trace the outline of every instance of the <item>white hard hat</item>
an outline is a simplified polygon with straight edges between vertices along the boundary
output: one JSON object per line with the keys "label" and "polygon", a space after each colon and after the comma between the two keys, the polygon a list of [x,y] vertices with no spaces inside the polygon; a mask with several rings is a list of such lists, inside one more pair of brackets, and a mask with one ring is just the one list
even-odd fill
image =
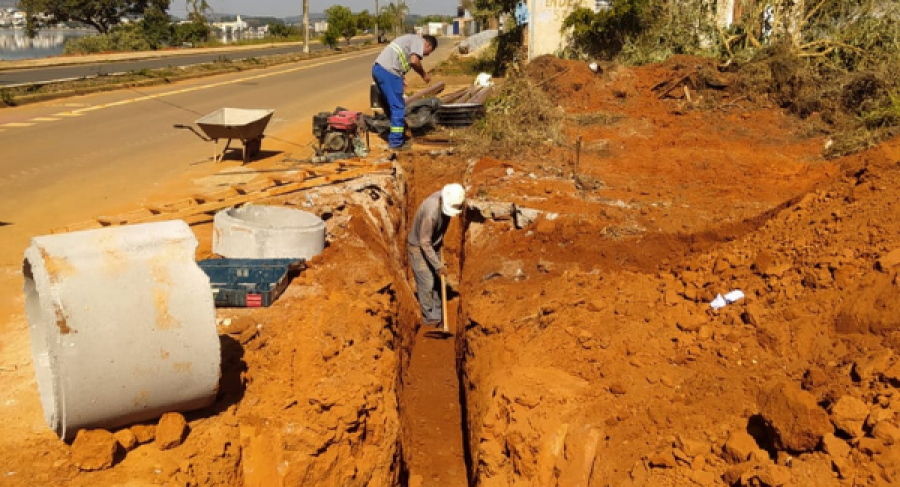
{"label": "white hard hat", "polygon": [[448,216],[453,217],[459,214],[462,210],[462,205],[465,199],[465,191],[461,184],[453,183],[444,186],[441,192],[442,202],[442,212]]}

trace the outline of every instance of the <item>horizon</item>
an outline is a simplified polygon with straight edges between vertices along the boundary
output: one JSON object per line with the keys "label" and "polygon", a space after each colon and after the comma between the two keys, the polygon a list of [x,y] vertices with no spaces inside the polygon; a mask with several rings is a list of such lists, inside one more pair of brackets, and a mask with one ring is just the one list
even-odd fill
{"label": "horizon", "polygon": [[[302,2],[289,2],[282,0],[258,0],[249,5],[244,0],[208,0],[212,13],[218,15],[238,15],[256,17],[270,17],[281,18],[303,16]],[[410,14],[423,16],[428,15],[455,15],[458,2],[442,0],[411,0],[406,2],[410,10]],[[366,9],[371,13],[375,12],[376,0],[347,0],[339,4],[349,7],[353,13],[358,13]],[[181,17],[186,17],[188,12],[185,0],[174,0],[169,7],[169,14]],[[320,0],[309,0],[309,13],[322,13],[336,3]],[[378,0],[379,8],[392,2],[385,0]]]}
{"label": "horizon", "polygon": [[[250,5],[244,0],[208,0],[211,7],[211,13],[218,15],[238,15],[254,17],[270,17],[281,18],[303,16],[302,2],[289,2],[282,0],[257,0]],[[442,0],[408,0],[407,4],[410,9],[410,14],[419,16],[436,15],[455,16],[458,2]],[[349,7],[353,13],[358,13],[366,9],[371,13],[375,13],[375,0],[348,0],[341,4]],[[174,16],[186,18],[187,14],[186,0],[173,0],[169,7],[168,13]],[[310,0],[310,13],[324,14],[324,11],[335,3],[322,0]],[[0,0],[0,8],[17,8],[18,0]],[[387,0],[378,0],[379,7],[392,3]]]}

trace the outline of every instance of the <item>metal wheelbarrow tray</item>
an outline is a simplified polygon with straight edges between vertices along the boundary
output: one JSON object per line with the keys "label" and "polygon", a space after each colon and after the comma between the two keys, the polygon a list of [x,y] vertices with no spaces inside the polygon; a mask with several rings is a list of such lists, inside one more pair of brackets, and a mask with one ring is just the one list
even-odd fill
{"label": "metal wheelbarrow tray", "polygon": [[[214,156],[214,161],[219,162],[227,151],[233,139],[239,139],[243,144],[243,163],[248,162],[259,153],[264,132],[275,110],[269,109],[255,109],[221,108],[196,120],[196,125],[203,131],[203,135],[192,127],[184,125],[175,125],[175,128],[188,129],[192,131],[202,139],[216,142],[216,150]],[[218,151],[217,145],[219,139],[227,139],[226,145],[222,152]]]}

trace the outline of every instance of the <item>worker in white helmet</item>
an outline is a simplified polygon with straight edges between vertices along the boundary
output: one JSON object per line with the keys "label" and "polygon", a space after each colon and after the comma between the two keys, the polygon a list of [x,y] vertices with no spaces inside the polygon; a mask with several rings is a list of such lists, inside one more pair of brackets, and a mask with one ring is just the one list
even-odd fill
{"label": "worker in white helmet", "polygon": [[415,276],[417,295],[420,304],[424,325],[437,327],[442,325],[442,309],[438,275],[447,276],[447,269],[439,256],[445,233],[452,218],[460,213],[465,199],[465,189],[459,184],[453,183],[445,186],[425,199],[417,209],[407,240],[407,248],[410,265]]}

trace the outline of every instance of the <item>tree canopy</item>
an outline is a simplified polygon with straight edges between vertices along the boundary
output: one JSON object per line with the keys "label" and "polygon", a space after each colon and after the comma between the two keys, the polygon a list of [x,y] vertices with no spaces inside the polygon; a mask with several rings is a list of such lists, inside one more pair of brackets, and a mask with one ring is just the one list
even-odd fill
{"label": "tree canopy", "polygon": [[386,15],[390,20],[390,25],[395,37],[402,34],[405,17],[409,13],[409,9],[404,0],[398,0],[397,3],[392,2],[382,7],[382,15]]}
{"label": "tree canopy", "polygon": [[328,32],[330,32],[332,37],[336,35],[344,38],[348,45],[353,37],[357,35],[357,19],[349,8],[341,5],[334,5],[325,10],[328,24]]}
{"label": "tree canopy", "polygon": [[122,18],[143,15],[146,10],[151,9],[157,12],[167,12],[171,0],[20,0],[19,7],[28,13],[28,27],[30,32],[35,32],[38,28],[36,15],[43,14],[49,16],[49,22],[54,23],[70,21],[81,22],[94,28],[102,34],[108,33],[112,27],[120,23]]}

